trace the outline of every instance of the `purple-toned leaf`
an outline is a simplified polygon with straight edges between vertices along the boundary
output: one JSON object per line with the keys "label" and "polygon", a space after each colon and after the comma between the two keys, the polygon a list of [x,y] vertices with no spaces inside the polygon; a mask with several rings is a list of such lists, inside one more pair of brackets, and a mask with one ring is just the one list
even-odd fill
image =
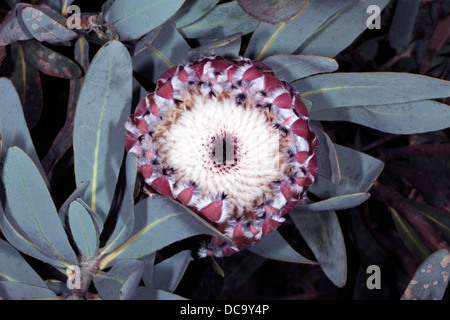
{"label": "purple-toned leaf", "polygon": [[31,65],[47,75],[67,79],[76,79],[82,76],[82,72],[80,67],[77,63],[53,50],[50,49],[35,40],[30,40],[23,43],[23,47],[26,59]]}
{"label": "purple-toned leaf", "polygon": [[310,0],[259,0],[256,6],[254,0],[237,0],[238,4],[242,7],[245,12],[261,21],[273,24],[290,21],[294,18],[309,4]]}
{"label": "purple-toned leaf", "polygon": [[[24,24],[28,29],[29,31],[38,41],[52,43],[59,43],[72,40],[78,37],[77,33],[69,29],[64,25],[55,20],[60,17],[50,8],[43,5],[39,7],[28,6],[22,9],[21,16]],[[60,20],[63,21],[62,15]]]}
{"label": "purple-toned leaf", "polygon": [[25,57],[25,54],[23,46],[24,42],[13,43],[11,47],[12,56],[14,60],[14,70],[11,76],[11,80],[19,95],[23,109],[24,115],[28,128],[33,128],[38,122],[42,112],[43,95],[40,76],[38,70],[29,64]]}
{"label": "purple-toned leaf", "polygon": [[33,35],[29,32],[28,28],[24,25],[20,14],[23,8],[30,6],[29,4],[23,3],[17,3],[8,14],[5,18],[0,26],[0,45],[5,46],[13,43],[19,41],[27,40],[33,38]]}
{"label": "purple-toned leaf", "polygon": [[[73,79],[70,82],[69,100],[67,108],[66,121],[53,142],[48,152],[42,160],[42,165],[47,175],[58,161],[72,145],[73,124],[75,113],[75,109],[79,94],[82,86],[83,78]],[[75,44],[75,54],[74,52],[75,59],[86,73],[89,63],[89,45],[85,38],[81,36]]]}
{"label": "purple-toned leaf", "polygon": [[450,266],[450,254],[448,250],[442,249],[429,256],[418,268],[413,278],[410,282],[401,298],[403,300],[441,300],[448,285]]}

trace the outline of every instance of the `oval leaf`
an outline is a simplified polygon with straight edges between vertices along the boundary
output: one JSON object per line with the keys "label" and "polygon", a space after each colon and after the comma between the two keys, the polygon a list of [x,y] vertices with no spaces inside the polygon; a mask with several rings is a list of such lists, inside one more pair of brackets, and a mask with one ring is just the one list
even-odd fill
{"label": "oval leaf", "polygon": [[180,8],[184,1],[185,0],[174,0],[170,1],[158,0],[136,0],[132,1],[124,0],[115,0],[107,10],[105,16],[105,20],[119,35],[121,41],[126,41],[138,39],[163,23],[167,20]]}
{"label": "oval leaf", "polygon": [[69,243],[49,192],[40,174],[33,162],[23,151],[15,147],[8,149],[3,170],[3,176],[7,199],[11,213],[11,217],[15,222],[24,232],[24,236],[31,241],[36,244],[41,251],[51,258],[59,260],[62,265],[71,265],[76,264],[76,257]]}
{"label": "oval leaf", "polygon": [[23,48],[25,55],[25,57],[29,63],[31,65],[40,71],[50,76],[67,79],[75,79],[81,77],[82,72],[78,64],[66,57],[46,47],[36,40],[33,39],[22,43]]}
{"label": "oval leaf", "polygon": [[413,278],[410,282],[400,300],[442,300],[448,284],[450,269],[450,254],[448,250],[442,249],[429,256],[421,265],[416,272]]}
{"label": "oval leaf", "polygon": [[0,281],[0,297],[4,299],[12,300],[27,299],[43,299],[54,298],[56,297],[55,293],[46,287],[43,287],[26,284],[14,282]]}
{"label": "oval leaf", "polygon": [[[35,39],[41,42],[58,43],[72,40],[78,37],[78,34],[73,31],[69,29],[64,25],[60,24],[58,21],[53,19],[38,8],[38,7],[29,6],[24,8],[21,12],[23,22],[26,26]],[[60,16],[60,21],[64,19]],[[48,10],[52,10],[49,7]]]}
{"label": "oval leaf", "polygon": [[89,214],[82,205],[75,201],[70,204],[69,210],[69,223],[72,235],[76,245],[82,254],[87,258],[91,258],[95,255],[98,248],[98,232]]}
{"label": "oval leaf", "polygon": [[346,250],[344,240],[337,216],[334,211],[308,212],[298,212],[295,207],[289,214],[298,230],[313,252],[323,271],[334,284],[339,287],[343,287],[346,283],[347,271]]}
{"label": "oval leaf", "polygon": [[73,140],[76,183],[78,185],[83,181],[91,181],[85,197],[92,210],[105,219],[110,207],[124,152],[125,121],[130,112],[130,107],[132,95],[132,69],[130,56],[124,45],[117,41],[110,41],[99,50],[88,69],[78,100],[74,122],[74,131]]}

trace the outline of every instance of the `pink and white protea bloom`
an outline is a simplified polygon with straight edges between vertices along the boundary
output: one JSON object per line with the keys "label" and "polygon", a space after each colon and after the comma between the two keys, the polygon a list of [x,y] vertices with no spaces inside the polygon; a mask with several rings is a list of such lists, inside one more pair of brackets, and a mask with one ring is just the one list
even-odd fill
{"label": "pink and white protea bloom", "polygon": [[231,239],[229,243],[217,237],[199,251],[199,255],[220,257],[230,255],[258,241],[265,235],[276,229],[284,220],[283,216],[297,204],[305,199],[306,190],[313,182],[317,173],[317,140],[309,125],[308,112],[298,94],[290,84],[275,77],[273,71],[262,63],[241,57],[230,61],[218,56],[207,56],[193,62],[185,63],[170,69],[159,78],[155,92],[147,95],[138,105],[126,124],[126,149],[137,156],[139,163],[139,171],[144,180],[147,194],[157,193],[181,202]]}

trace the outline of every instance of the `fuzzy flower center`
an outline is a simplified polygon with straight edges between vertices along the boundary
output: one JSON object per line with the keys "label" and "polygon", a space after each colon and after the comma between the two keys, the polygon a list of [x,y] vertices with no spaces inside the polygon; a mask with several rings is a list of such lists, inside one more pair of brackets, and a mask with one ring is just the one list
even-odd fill
{"label": "fuzzy flower center", "polygon": [[272,183],[282,178],[282,173],[279,169],[280,163],[280,131],[274,128],[263,111],[253,106],[245,105],[239,105],[230,98],[223,97],[205,99],[199,96],[194,99],[192,108],[184,112],[168,129],[167,124],[163,124],[167,129],[158,141],[161,157],[164,161],[163,166],[173,168],[175,172],[175,183],[188,180],[192,180],[203,194],[209,197],[213,197],[223,194],[227,196],[231,212],[242,213],[245,209],[250,210],[272,189]]}

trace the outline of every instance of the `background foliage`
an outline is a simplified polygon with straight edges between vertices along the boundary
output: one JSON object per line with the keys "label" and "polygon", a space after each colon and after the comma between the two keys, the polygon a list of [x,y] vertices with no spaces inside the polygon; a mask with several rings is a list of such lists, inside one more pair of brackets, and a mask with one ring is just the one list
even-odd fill
{"label": "background foliage", "polygon": [[[450,1],[360,0],[259,1],[259,7],[248,1],[191,0],[179,1],[136,0],[94,1],[49,0],[21,2],[10,0],[1,2],[0,49],[0,138],[1,153],[0,232],[0,298],[203,299],[445,299],[450,263],[449,157],[450,95],[449,51]],[[230,57],[244,55],[264,62],[298,90],[308,109],[320,142],[319,177],[310,190],[311,203],[294,208],[284,225],[249,250],[225,259],[198,259],[195,254],[200,242],[210,235],[223,236],[181,205],[162,197],[146,198],[140,193],[135,156],[124,154],[124,121],[144,94],[153,90],[159,76],[171,66],[212,53]],[[382,276],[381,290],[369,290],[366,285],[369,265],[380,265]],[[70,290],[66,285],[68,266],[80,266],[83,275],[80,289]],[[380,29],[367,29],[369,4],[381,7]],[[68,28],[75,20],[70,5],[78,5],[82,10],[79,29]]]}

